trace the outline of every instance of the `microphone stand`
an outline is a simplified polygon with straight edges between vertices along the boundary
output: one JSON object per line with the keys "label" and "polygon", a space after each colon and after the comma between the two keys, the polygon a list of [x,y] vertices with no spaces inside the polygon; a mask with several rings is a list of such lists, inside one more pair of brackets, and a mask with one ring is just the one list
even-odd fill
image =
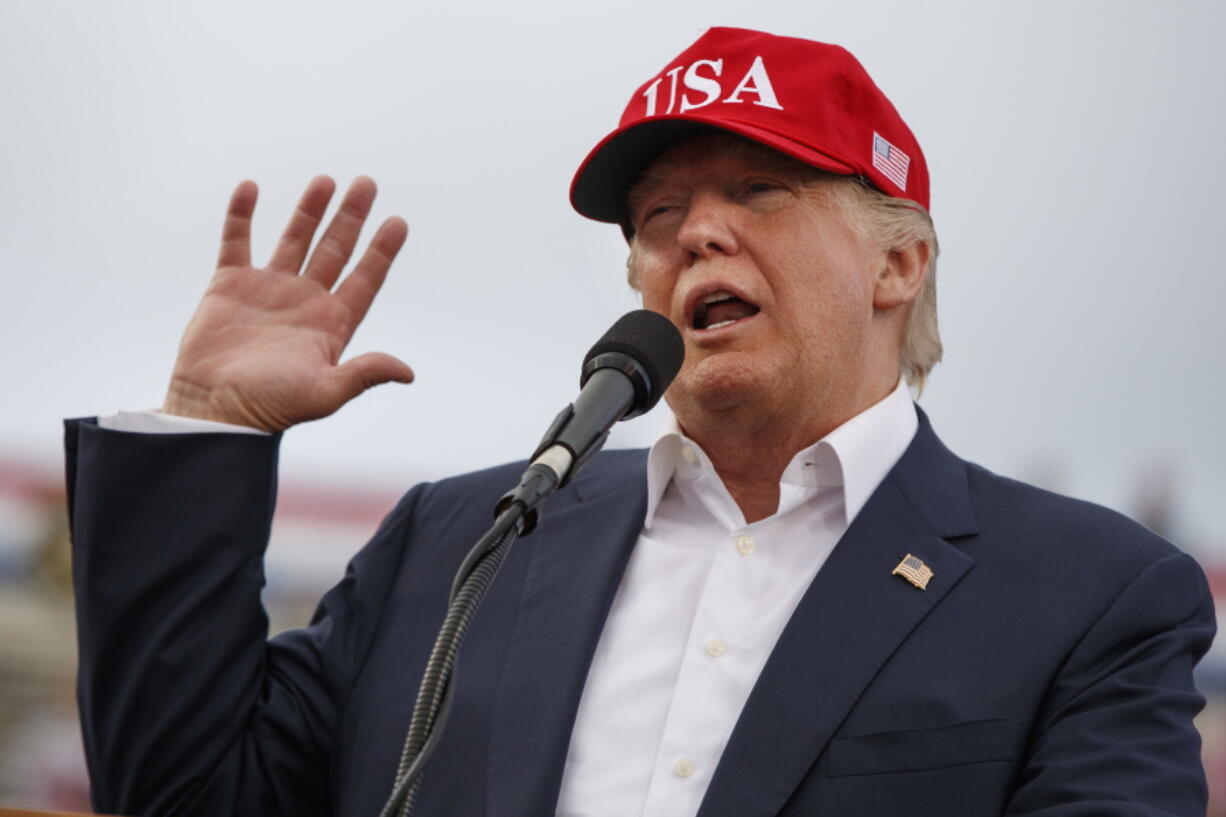
{"label": "microphone stand", "polygon": [[436,747],[445,727],[450,708],[458,651],[470,623],[516,538],[524,526],[524,507],[516,502],[499,513],[494,524],[469,552],[456,574],[449,597],[448,610],[430,655],[418,692],[391,794],[380,813],[380,817],[408,817],[411,813],[420,783],[422,770]]}
{"label": "microphone stand", "polygon": [[[423,769],[437,746],[447,722],[455,681],[455,667],[460,646],[471,622],[516,538],[529,533],[535,528],[538,518],[537,507],[565,481],[558,474],[571,475],[574,460],[568,450],[552,443],[557,430],[574,411],[568,405],[551,426],[518,486],[505,494],[497,504],[495,522],[468,553],[457,572],[449,595],[448,610],[429,657],[419,688],[391,794],[378,817],[409,817],[415,802]],[[587,456],[594,454],[608,436],[606,432],[593,440]]]}

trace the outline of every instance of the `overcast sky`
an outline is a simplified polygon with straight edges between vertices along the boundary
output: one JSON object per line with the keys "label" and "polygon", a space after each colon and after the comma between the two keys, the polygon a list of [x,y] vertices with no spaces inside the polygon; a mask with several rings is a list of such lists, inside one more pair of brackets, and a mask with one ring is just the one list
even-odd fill
{"label": "overcast sky", "polygon": [[[837,43],[855,52],[908,121],[928,156],[940,243],[940,311],[946,356],[920,402],[953,450],[998,471],[1131,511],[1143,472],[1175,481],[1186,544],[1226,544],[1223,408],[1223,252],[1226,121],[1225,8],[1221,2],[619,2],[615,3],[229,2],[201,3],[6,1],[0,6],[0,157],[0,255],[6,287],[0,306],[5,389],[0,406],[0,458],[55,465],[60,445],[59,417],[159,405],[180,333],[211,273],[224,203],[237,180],[253,177],[262,189],[255,225],[257,258],[266,256],[307,179],[325,171],[345,186],[356,173],[371,174],[382,187],[373,216],[404,215],[411,238],[351,351],[384,350],[408,360],[419,376],[414,386],[382,386],[329,419],[291,431],[283,447],[284,478],[399,486],[526,455],[558,408],[573,397],[581,354],[616,316],[637,304],[623,277],[625,247],[616,228],[584,221],[566,203],[570,175],[590,147],[613,127],[630,94],[711,25],[736,25]],[[659,412],[620,428],[615,445],[648,444],[660,424]]]}

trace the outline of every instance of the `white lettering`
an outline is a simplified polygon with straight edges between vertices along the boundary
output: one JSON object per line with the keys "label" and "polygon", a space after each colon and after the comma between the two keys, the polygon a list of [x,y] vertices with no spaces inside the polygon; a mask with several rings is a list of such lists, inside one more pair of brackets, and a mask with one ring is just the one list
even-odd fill
{"label": "white lettering", "polygon": [[671,81],[669,102],[666,114],[673,113],[676,101],[677,89],[677,74],[682,70],[683,66],[678,66],[667,72]]}
{"label": "white lettering", "polygon": [[663,78],[658,78],[642,93],[646,100],[646,112],[645,116],[650,117],[655,115],[656,109],[656,100],[657,90]]}
{"label": "white lettering", "polygon": [[[682,95],[681,112],[703,107],[712,103],[718,99],[722,89],[717,79],[722,71],[722,59],[717,60],[699,60],[691,64],[687,70],[683,80],[686,88],[695,91],[700,91],[705,94],[705,99],[693,103],[687,95]],[[701,76],[698,72],[701,66],[708,66],[712,67],[715,78]]]}
{"label": "white lettering", "polygon": [[757,98],[756,105],[783,110],[783,107],[779,104],[761,56],[756,56],[748,71],[729,97],[724,100],[725,103],[739,103],[743,101],[738,97],[745,92],[756,94]]}

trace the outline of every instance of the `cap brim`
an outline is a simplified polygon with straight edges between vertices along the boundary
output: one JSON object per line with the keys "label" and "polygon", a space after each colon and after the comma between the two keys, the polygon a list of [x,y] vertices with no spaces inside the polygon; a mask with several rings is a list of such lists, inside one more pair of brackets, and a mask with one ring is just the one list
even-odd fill
{"label": "cap brim", "polygon": [[671,115],[638,121],[611,133],[588,154],[572,181],[570,196],[572,206],[582,215],[601,222],[627,224],[626,194],[652,161],[662,152],[677,143],[700,133],[721,130],[740,135],[768,146],[812,166],[839,174],[855,174],[855,169],[843,162],[779,134],[750,124],[726,120],[714,121],[686,115]]}

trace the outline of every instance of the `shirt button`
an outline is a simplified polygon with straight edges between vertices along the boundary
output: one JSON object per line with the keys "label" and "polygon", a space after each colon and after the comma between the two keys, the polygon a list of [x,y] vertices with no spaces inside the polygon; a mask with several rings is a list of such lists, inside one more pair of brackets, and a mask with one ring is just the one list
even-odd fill
{"label": "shirt button", "polygon": [[695,464],[698,458],[696,453],[692,447],[684,447],[682,450],[682,456],[685,461],[690,464]]}
{"label": "shirt button", "polygon": [[675,761],[672,768],[674,774],[680,778],[688,778],[694,773],[695,769],[693,763],[687,758],[682,757]]}
{"label": "shirt button", "polygon": [[738,552],[743,555],[748,555],[754,552],[755,547],[755,543],[752,537],[748,536],[741,536],[736,539],[735,545]]}
{"label": "shirt button", "polygon": [[726,644],[717,638],[711,638],[705,644],[705,650],[708,655],[714,658],[722,656],[727,650]]}

